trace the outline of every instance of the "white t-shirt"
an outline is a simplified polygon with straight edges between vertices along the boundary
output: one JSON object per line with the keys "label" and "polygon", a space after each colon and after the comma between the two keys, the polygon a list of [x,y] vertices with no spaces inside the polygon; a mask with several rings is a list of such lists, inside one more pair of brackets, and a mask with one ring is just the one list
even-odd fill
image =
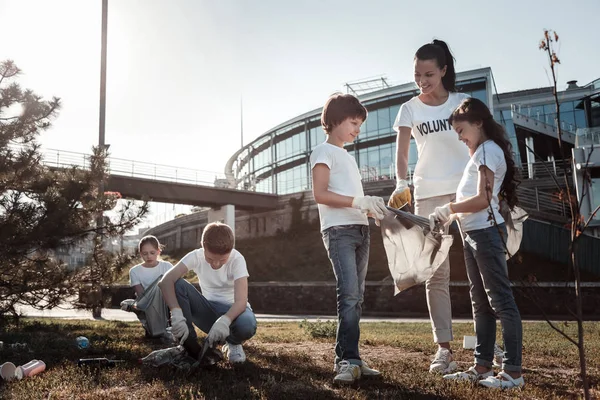
{"label": "white t-shirt", "polygon": [[199,283],[203,296],[208,300],[228,304],[234,304],[234,281],[241,278],[249,276],[245,259],[236,249],[232,250],[228,260],[221,268],[214,270],[206,260],[204,254],[204,249],[200,248],[190,252],[180,260],[189,270],[193,270],[199,278]]}
{"label": "white t-shirt", "polygon": [[468,95],[462,93],[450,92],[447,100],[444,104],[437,106],[429,106],[422,102],[418,97],[414,97],[402,105],[394,123],[394,129],[398,132],[400,127],[410,127],[417,146],[418,159],[413,176],[414,196],[416,200],[455,193],[466,164],[469,159],[468,148],[458,140],[458,136],[448,121],[451,114]]}
{"label": "white t-shirt", "polygon": [[161,275],[163,275],[173,266],[170,262],[159,260],[158,264],[154,267],[150,268],[144,267],[141,263],[131,268],[129,272],[129,283],[131,287],[140,284],[144,290]]}
{"label": "white t-shirt", "polygon": [[[354,197],[360,196],[364,196],[360,172],[355,159],[343,148],[325,142],[315,147],[310,157],[311,169],[318,164],[325,164],[330,170],[330,174],[328,190],[337,194]],[[361,225],[368,225],[368,219],[366,214],[357,209],[349,207],[333,207],[322,204],[318,204],[318,208],[320,217],[321,231],[333,226],[358,224]]]}
{"label": "white t-shirt", "polygon": [[[506,161],[502,150],[493,140],[487,140],[478,147],[473,155],[468,162],[456,193],[456,201],[477,195],[479,168],[484,165],[488,167],[494,174],[493,193],[492,192],[491,206],[498,224],[505,222],[499,212],[499,204],[498,195],[507,170]],[[461,229],[465,232],[486,228],[493,226],[493,220],[489,220],[489,206],[484,209],[475,213],[459,213],[458,216],[460,220]]]}

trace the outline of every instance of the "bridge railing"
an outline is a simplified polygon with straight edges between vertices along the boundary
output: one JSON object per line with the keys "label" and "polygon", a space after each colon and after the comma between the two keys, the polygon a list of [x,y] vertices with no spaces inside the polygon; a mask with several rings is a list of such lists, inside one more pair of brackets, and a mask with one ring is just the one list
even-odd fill
{"label": "bridge railing", "polygon": [[[109,173],[114,175],[134,177],[146,179],[211,186],[217,186],[221,183],[225,183],[225,177],[224,173],[187,168],[139,161],[108,157],[108,167]],[[78,166],[84,168],[89,168],[91,155],[87,154],[53,149],[45,149],[43,152],[43,163],[48,166],[55,167],[63,167]]]}

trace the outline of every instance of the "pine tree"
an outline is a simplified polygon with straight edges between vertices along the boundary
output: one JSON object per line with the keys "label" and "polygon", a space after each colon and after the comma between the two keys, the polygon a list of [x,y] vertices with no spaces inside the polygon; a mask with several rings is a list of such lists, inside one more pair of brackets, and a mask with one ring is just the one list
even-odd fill
{"label": "pine tree", "polygon": [[[114,207],[117,196],[113,193],[99,193],[100,183],[107,179],[106,150],[95,148],[86,168],[76,167],[52,168],[45,166],[37,139],[51,124],[60,108],[60,99],[44,100],[32,91],[22,89],[16,81],[20,71],[13,61],[2,61],[0,65],[0,315],[15,313],[15,306],[19,303],[42,309],[52,308],[75,295],[86,281],[101,282],[111,275],[107,272],[114,268],[113,257],[106,254],[103,246],[109,237],[114,237],[132,228],[147,213],[147,202],[139,206],[127,201],[112,218],[105,216],[97,218]],[[55,257],[55,250],[69,248],[96,237],[97,241],[94,252],[97,258],[102,259],[91,278],[86,269],[72,269]]]}

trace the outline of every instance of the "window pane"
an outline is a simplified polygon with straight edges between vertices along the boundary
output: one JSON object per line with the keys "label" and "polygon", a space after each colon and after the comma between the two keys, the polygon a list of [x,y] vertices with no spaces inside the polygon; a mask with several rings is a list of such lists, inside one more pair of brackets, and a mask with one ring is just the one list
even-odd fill
{"label": "window pane", "polygon": [[577,127],[582,128],[587,127],[586,119],[584,110],[577,109],[574,111],[575,115],[575,122]]}
{"label": "window pane", "polygon": [[368,117],[366,121],[366,135],[367,137],[376,136],[378,127],[378,120],[377,122],[378,114],[378,110],[369,112]]}
{"label": "window pane", "polygon": [[570,111],[562,112],[562,110],[560,114],[561,118],[561,124],[564,124],[563,128],[568,130],[574,132],[575,128],[575,119],[573,111]]}
{"label": "window pane", "polygon": [[574,102],[570,101],[559,104],[561,112],[566,111],[570,111],[574,109]]}
{"label": "window pane", "polygon": [[471,96],[480,100],[486,104],[487,106],[488,104],[487,94],[485,90],[477,90],[473,92]]}
{"label": "window pane", "polygon": [[391,126],[389,108],[386,108],[378,110],[378,125],[379,133],[382,134],[386,133],[391,130]]}
{"label": "window pane", "polygon": [[399,114],[400,105],[398,105],[390,107],[390,111],[389,112],[390,114],[391,126],[393,126],[393,124],[396,119],[398,112]]}

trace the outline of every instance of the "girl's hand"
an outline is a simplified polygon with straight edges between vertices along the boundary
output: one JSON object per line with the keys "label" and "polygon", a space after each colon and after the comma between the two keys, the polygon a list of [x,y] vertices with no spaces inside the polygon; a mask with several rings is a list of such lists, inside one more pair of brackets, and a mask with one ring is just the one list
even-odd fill
{"label": "girl's hand", "polygon": [[436,224],[436,222],[440,224],[444,225],[450,221],[451,217],[454,212],[452,209],[451,203],[448,203],[440,207],[436,207],[433,213],[429,215],[431,229],[433,230]]}

